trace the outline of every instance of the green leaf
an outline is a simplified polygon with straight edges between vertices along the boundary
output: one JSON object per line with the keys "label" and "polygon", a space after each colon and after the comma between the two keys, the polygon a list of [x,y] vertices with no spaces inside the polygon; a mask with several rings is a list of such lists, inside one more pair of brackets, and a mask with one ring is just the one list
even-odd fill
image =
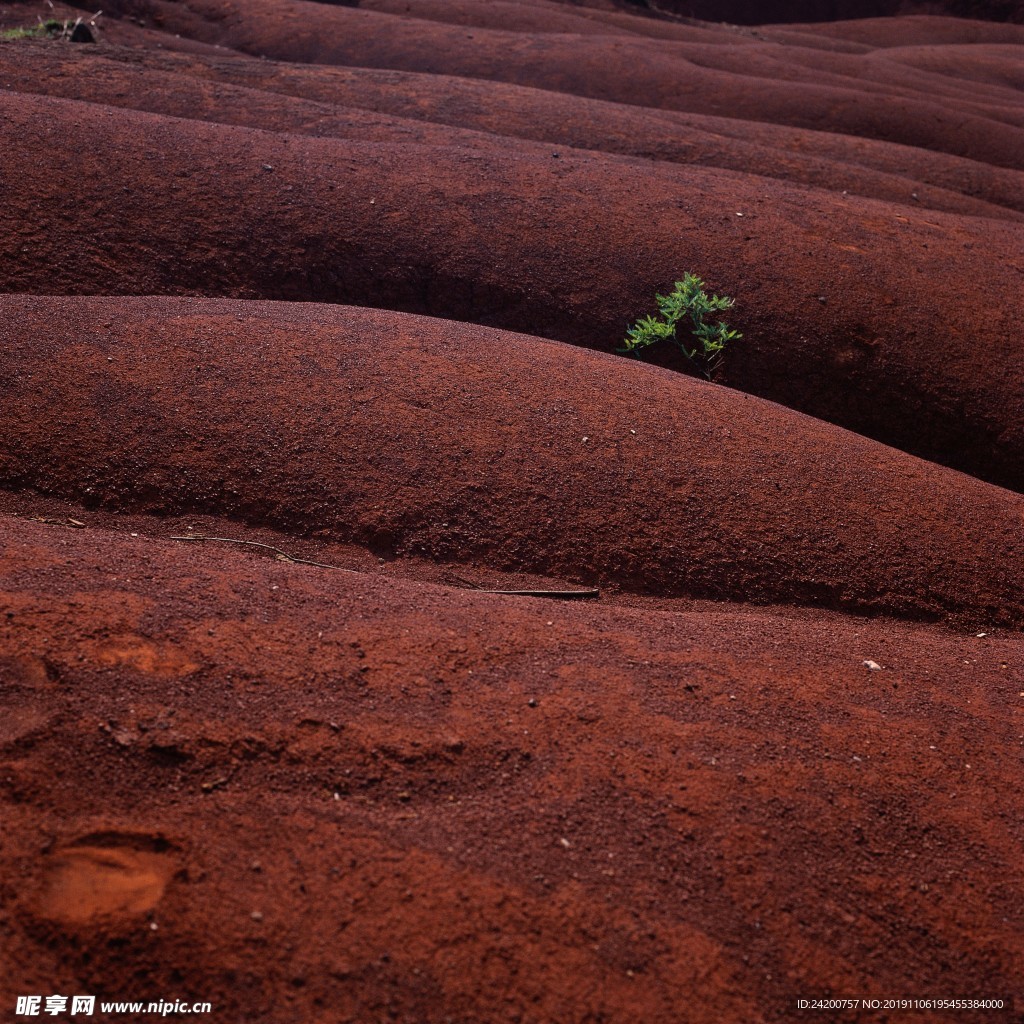
{"label": "green leaf", "polygon": [[[730,328],[721,321],[711,324],[705,320],[706,314],[731,309],[736,301],[728,296],[709,296],[704,290],[704,282],[695,275],[686,272],[681,280],[675,282],[673,292],[667,295],[656,294],[655,298],[660,318],[652,315],[645,316],[628,328],[624,345],[619,351],[633,354],[662,340],[671,340],[705,377],[710,380],[720,364],[727,343],[743,337],[740,332]],[[678,323],[685,317],[689,318],[691,335],[700,343],[691,349],[676,335]]]}

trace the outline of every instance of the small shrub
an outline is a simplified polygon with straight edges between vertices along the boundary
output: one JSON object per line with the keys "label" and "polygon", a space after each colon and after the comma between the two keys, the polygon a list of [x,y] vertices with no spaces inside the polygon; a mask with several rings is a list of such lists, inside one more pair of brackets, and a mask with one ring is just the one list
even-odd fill
{"label": "small shrub", "polygon": [[54,38],[63,35],[65,28],[65,23],[54,19],[48,19],[33,26],[10,29],[0,32],[0,39],[11,40],[30,38]]}
{"label": "small shrub", "polygon": [[[671,295],[655,295],[660,316],[645,316],[628,329],[624,345],[619,351],[636,355],[643,349],[663,340],[672,341],[706,379],[712,380],[721,363],[723,353],[727,343],[743,336],[720,321],[712,323],[706,321],[707,315],[732,308],[735,301],[729,297],[709,296],[704,290],[704,282],[696,276],[687,272],[681,281],[676,281]],[[697,343],[691,347],[676,334],[680,322],[689,320],[684,325]]]}
{"label": "small shrub", "polygon": [[81,16],[74,20],[40,19],[36,25],[0,31],[0,41],[28,39],[57,39],[75,42],[94,42],[96,37],[96,22],[102,11],[87,21]]}

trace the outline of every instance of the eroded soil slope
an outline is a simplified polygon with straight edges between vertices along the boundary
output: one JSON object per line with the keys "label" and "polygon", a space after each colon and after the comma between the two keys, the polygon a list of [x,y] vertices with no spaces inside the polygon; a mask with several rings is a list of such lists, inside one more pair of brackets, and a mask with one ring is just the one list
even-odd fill
{"label": "eroded soil slope", "polygon": [[[61,529],[3,517],[4,683],[6,953],[17,966],[18,990],[148,991],[214,1001],[219,1017],[282,1021],[351,1020],[697,1021],[791,1020],[799,994],[835,990],[866,993],[1014,992],[1024,950],[1017,800],[1020,634],[962,638],[936,629],[831,616],[707,607],[687,614],[481,596],[379,575],[349,575],[118,531]],[[913,1020],[1010,1020],[1005,1014],[912,1015]]]}
{"label": "eroded soil slope", "polygon": [[203,300],[6,298],[1,305],[0,369],[7,393],[5,450],[0,455],[0,483],[125,512],[206,512],[289,532],[363,544],[390,557],[406,555],[563,577],[659,596],[702,596],[735,601],[784,601],[971,621],[1024,623],[1022,520],[1024,498],[754,397],[638,363],[533,338],[445,321],[333,306]]}
{"label": "eroded soil slope", "polygon": [[[283,17],[357,19],[375,39],[400,48],[373,71],[368,49],[349,56],[360,68],[276,64],[238,56],[174,55],[110,45],[92,48],[33,41],[0,45],[7,144],[0,155],[7,190],[1,214],[4,288],[47,293],[191,293],[370,305],[492,325],[613,352],[632,320],[686,268],[739,299],[735,317],[746,337],[726,361],[727,383],[1018,491],[1024,482],[1019,296],[1024,274],[1020,229],[1024,138],[1013,70],[1021,28],[981,24],[981,43],[920,46],[922,33],[944,38],[951,19],[909,19],[889,28],[885,46],[832,39],[825,25],[747,34],[712,26],[669,26],[681,37],[654,41],[605,22],[590,34],[504,28],[493,73],[422,74],[413,55],[449,53],[430,33],[455,30],[446,22],[330,5],[277,5],[263,17],[256,5],[209,24],[202,5],[167,4],[160,15],[166,26],[240,46],[227,27],[252,23],[271,33]],[[594,82],[614,79],[612,71],[590,74],[578,63],[582,42],[642,68],[670,98],[628,79],[615,103],[562,78],[515,84],[500,69],[524,66],[507,38],[549,48],[550,66]],[[488,31],[460,29],[460,47],[479,58]],[[347,20],[317,39],[350,40]],[[793,89],[800,118],[776,106]],[[666,66],[638,57],[656,42]],[[411,34],[401,49],[392,22]]]}
{"label": "eroded soil slope", "polygon": [[[323,1024],[754,1024],[797,1020],[799,997],[990,998],[999,1008],[832,1013],[832,1020],[1010,1024],[1024,1007],[1023,823],[1024,236],[1024,26],[929,16],[823,22],[737,28],[605,2],[113,0],[97,23],[98,43],[0,37],[0,962],[2,1014],[31,992],[213,1002],[212,1020]],[[626,327],[687,270],[738,300],[728,319],[742,331],[716,384],[695,379],[682,357],[653,352],[650,365],[616,354]],[[0,36],[9,28],[96,12],[33,2],[0,4]]]}

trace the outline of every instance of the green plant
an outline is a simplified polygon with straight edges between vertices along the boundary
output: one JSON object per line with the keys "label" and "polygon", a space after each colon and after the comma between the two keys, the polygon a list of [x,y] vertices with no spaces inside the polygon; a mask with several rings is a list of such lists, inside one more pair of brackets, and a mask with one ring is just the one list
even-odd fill
{"label": "green plant", "polygon": [[67,24],[52,18],[45,21],[41,20],[34,26],[10,29],[0,32],[0,39],[11,40],[30,38],[55,38],[60,37],[66,32]]}
{"label": "green plant", "polygon": [[[721,363],[723,353],[727,343],[742,337],[741,333],[730,328],[721,321],[710,323],[705,319],[708,314],[724,311],[733,307],[735,300],[725,296],[710,296],[704,290],[704,282],[696,276],[687,272],[681,281],[675,281],[674,290],[670,295],[656,295],[660,316],[645,316],[628,329],[624,345],[619,351],[636,355],[642,350],[662,340],[673,341],[684,355],[706,379],[712,380]],[[697,345],[691,347],[676,334],[679,322],[689,319],[687,326]]]}
{"label": "green plant", "polygon": [[102,12],[99,12],[87,21],[81,16],[74,20],[40,19],[35,26],[22,27],[0,31],[0,40],[4,41],[26,39],[52,39],[69,40],[73,42],[94,42],[96,37],[97,20]]}

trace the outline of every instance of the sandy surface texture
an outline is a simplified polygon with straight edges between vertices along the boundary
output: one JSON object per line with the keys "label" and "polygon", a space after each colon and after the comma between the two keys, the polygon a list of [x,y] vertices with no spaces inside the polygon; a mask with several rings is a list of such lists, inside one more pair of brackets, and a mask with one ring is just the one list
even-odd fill
{"label": "sandy surface texture", "polygon": [[[168,1016],[237,1024],[774,1024],[811,1019],[848,1024],[1013,1024],[1024,1008],[1024,254],[1024,25],[1000,3],[688,5],[538,0],[113,0],[103,11],[33,1],[0,4],[0,1015],[18,1021],[18,997],[95,994],[97,1021],[155,1020],[145,1009],[102,1009],[106,1001],[212,1003],[212,1013]],[[727,320],[741,332],[709,383],[674,349],[624,357],[624,331],[687,271],[737,301]],[[95,21],[95,43],[12,34],[45,18]],[[799,999],[882,1000],[806,1009]]]}

